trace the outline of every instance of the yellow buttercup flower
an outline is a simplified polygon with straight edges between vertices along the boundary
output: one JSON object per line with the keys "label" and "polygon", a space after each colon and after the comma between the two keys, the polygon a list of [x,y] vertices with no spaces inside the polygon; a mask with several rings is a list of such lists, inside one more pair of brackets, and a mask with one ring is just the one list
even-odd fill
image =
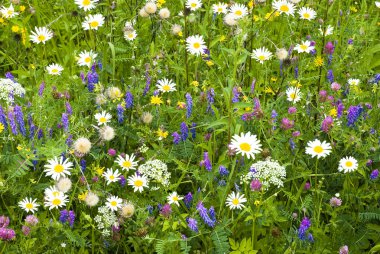
{"label": "yellow buttercup flower", "polygon": [[254,15],[253,18],[254,21],[256,22],[260,20],[260,17],[258,15]]}
{"label": "yellow buttercup flower", "polygon": [[209,66],[213,66],[214,64],[214,62],[210,60],[209,60],[205,63]]}
{"label": "yellow buttercup flower", "polygon": [[249,101],[249,98],[248,97],[244,95],[243,98],[244,101],[247,102]]}
{"label": "yellow buttercup flower", "polygon": [[162,99],[158,96],[152,96],[150,102],[151,104],[155,105],[159,105],[163,103]]}
{"label": "yellow buttercup flower", "polygon": [[20,9],[20,12],[24,12],[26,8],[24,5],[21,5],[19,9]]}
{"label": "yellow buttercup flower", "polygon": [[253,8],[255,4],[254,1],[251,0],[248,4],[248,7],[252,9]]}
{"label": "yellow buttercup flower", "polygon": [[156,133],[157,133],[158,137],[161,139],[167,138],[168,134],[168,131],[165,131],[160,128],[159,128]]}
{"label": "yellow buttercup flower", "polygon": [[314,65],[317,67],[319,67],[323,66],[324,61],[322,57],[321,56],[317,56],[314,61]]}
{"label": "yellow buttercup flower", "polygon": [[351,5],[350,10],[355,13],[358,11],[356,7],[352,6]]}
{"label": "yellow buttercup flower", "polygon": [[1,24],[5,22],[5,19],[1,17],[0,18],[0,22]]}
{"label": "yellow buttercup flower", "polygon": [[20,27],[16,25],[13,25],[11,29],[13,31],[11,32],[18,33],[20,31]]}

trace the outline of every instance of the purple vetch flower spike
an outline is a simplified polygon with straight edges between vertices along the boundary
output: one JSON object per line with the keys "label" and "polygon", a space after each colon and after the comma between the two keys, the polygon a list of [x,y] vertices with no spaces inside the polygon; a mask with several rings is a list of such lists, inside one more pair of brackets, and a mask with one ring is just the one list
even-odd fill
{"label": "purple vetch flower spike", "polygon": [[42,97],[45,87],[45,82],[42,82],[39,87],[38,94],[41,98]]}
{"label": "purple vetch flower spike", "polygon": [[151,82],[151,78],[149,74],[149,64],[146,64],[145,68],[146,67],[145,77],[146,79],[146,85],[143,92],[143,96],[145,96],[149,91]]}
{"label": "purple vetch flower spike", "polygon": [[232,95],[233,93],[232,102],[235,103],[239,102],[240,93],[238,89],[239,88],[235,86],[234,88],[233,86]]}
{"label": "purple vetch flower spike", "polygon": [[0,104],[0,122],[4,127],[6,130],[8,126],[5,113],[4,110]]}
{"label": "purple vetch flower spike", "polygon": [[198,221],[197,223],[196,219],[192,218],[187,218],[186,220],[188,224],[188,227],[193,231],[197,233],[198,233],[198,225],[197,227]]}
{"label": "purple vetch flower spike", "polygon": [[372,171],[370,175],[370,179],[372,180],[376,180],[378,178],[379,174],[379,170],[377,169],[376,169]]}
{"label": "purple vetch flower spike", "polygon": [[80,167],[82,172],[84,173],[86,169],[86,160],[85,159],[81,159],[80,162]]}
{"label": "purple vetch flower spike", "polygon": [[192,113],[192,111],[193,103],[191,95],[188,93],[187,92],[185,96],[187,101],[187,105],[186,109],[187,107],[186,117],[189,118],[190,118],[190,117]]}
{"label": "purple vetch flower spike", "polygon": [[66,112],[68,115],[72,115],[73,111],[72,112],[72,108],[69,102],[67,101],[66,100],[65,105]]}
{"label": "purple vetch flower spike", "polygon": [[295,79],[298,79],[299,75],[299,69],[297,65],[294,70]]}
{"label": "purple vetch flower spike", "polygon": [[14,110],[9,110],[8,113],[8,118],[10,127],[13,134],[16,135],[18,134],[17,127],[15,119],[15,115],[13,111]]}
{"label": "purple vetch flower spike", "polygon": [[175,131],[172,135],[173,137],[173,143],[177,145],[181,140],[181,136],[176,132]]}
{"label": "purple vetch flower spike", "polygon": [[190,129],[190,133],[192,134],[192,138],[195,139],[196,137],[196,125],[197,127],[196,122],[195,124],[193,121],[192,126]]}
{"label": "purple vetch flower spike", "polygon": [[209,213],[211,220],[215,223],[216,222],[216,218],[215,209],[212,205],[209,209]]}
{"label": "purple vetch flower spike", "polygon": [[196,207],[200,215],[200,216],[205,223],[206,224],[210,227],[214,227],[215,226],[215,222],[209,217],[207,209],[204,207],[202,202],[200,201],[197,205]]}
{"label": "purple vetch flower spike", "polygon": [[43,130],[40,128],[39,128],[37,133],[37,137],[39,140],[43,138],[44,134],[43,135]]}
{"label": "purple vetch flower spike", "polygon": [[180,126],[181,132],[181,137],[184,142],[187,139],[189,130],[186,123],[184,122],[182,122]]}
{"label": "purple vetch flower spike", "polygon": [[363,111],[363,110],[362,106],[358,105],[359,106],[350,106],[348,110],[347,119],[347,126],[350,127],[354,127],[361,114]]}
{"label": "purple vetch flower spike", "polygon": [[210,88],[207,93],[207,98],[208,104],[206,112],[211,112],[209,113],[214,114],[214,112],[212,108],[212,104],[213,105],[215,100],[214,99],[215,93],[213,88]]}
{"label": "purple vetch flower spike", "polygon": [[80,73],[80,77],[82,81],[83,84],[87,83],[86,82],[86,77],[84,73],[84,72],[81,71]]}
{"label": "purple vetch flower spike", "polygon": [[190,191],[186,196],[185,194],[184,201],[184,202],[187,208],[189,209],[191,205],[193,198],[192,194]]}
{"label": "purple vetch flower spike", "polygon": [[125,97],[125,105],[126,109],[129,109],[133,107],[133,96],[131,92],[129,91],[127,91]]}
{"label": "purple vetch flower spike", "polygon": [[118,104],[120,105],[117,105],[117,109],[118,123],[123,123],[124,119],[124,107],[123,109],[122,105]]}
{"label": "purple vetch flower spike", "polygon": [[204,152],[204,158],[203,156],[202,166],[203,166],[207,169],[205,170],[211,171],[212,167],[212,165],[208,155],[208,152]]}
{"label": "purple vetch flower spike", "polygon": [[20,133],[24,136],[26,136],[26,130],[24,120],[22,109],[20,106],[16,105],[14,108],[14,114],[16,119],[17,125],[18,123]]}
{"label": "purple vetch flower spike", "polygon": [[332,83],[334,82],[334,77],[333,72],[330,68],[327,73],[327,78],[331,84]]}
{"label": "purple vetch flower spike", "polygon": [[65,132],[68,132],[69,130],[69,114],[65,113],[62,113],[61,122]]}
{"label": "purple vetch flower spike", "polygon": [[251,84],[250,91],[252,94],[253,94],[255,90],[256,78],[253,78],[253,80]]}
{"label": "purple vetch flower spike", "polygon": [[33,139],[35,134],[36,128],[36,127],[33,122],[33,120],[31,114],[28,114],[27,120],[28,118],[29,132],[29,138],[32,139]]}
{"label": "purple vetch flower spike", "polygon": [[91,70],[93,71],[87,73],[87,87],[89,92],[93,92],[95,87],[95,84],[97,84],[99,80],[99,76],[95,70]]}

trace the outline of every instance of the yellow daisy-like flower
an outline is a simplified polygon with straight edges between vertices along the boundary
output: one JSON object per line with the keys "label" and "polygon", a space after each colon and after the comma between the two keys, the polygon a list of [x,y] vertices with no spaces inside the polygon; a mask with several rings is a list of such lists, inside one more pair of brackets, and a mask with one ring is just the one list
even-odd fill
{"label": "yellow daisy-like flower", "polygon": [[1,24],[5,22],[5,19],[1,17],[0,18],[0,22]]}
{"label": "yellow daisy-like flower", "polygon": [[87,191],[83,193],[78,195],[78,199],[82,201],[84,201],[86,199],[88,192]]}
{"label": "yellow daisy-like flower", "polygon": [[314,65],[317,67],[319,67],[323,66],[324,61],[322,57],[321,56],[317,56],[314,61]]}
{"label": "yellow daisy-like flower", "polygon": [[192,85],[196,87],[200,86],[199,85],[199,82],[197,81],[192,81],[191,84]]}
{"label": "yellow daisy-like flower", "polygon": [[358,11],[356,7],[355,6],[351,6],[350,9],[352,12],[356,13]]}
{"label": "yellow daisy-like flower", "polygon": [[155,105],[159,105],[163,103],[162,99],[158,96],[152,96],[150,102],[151,104]]}
{"label": "yellow daisy-like flower", "polygon": [[11,30],[13,31],[11,32],[18,33],[20,31],[20,27],[16,25],[14,25],[15,26],[12,26]]}
{"label": "yellow daisy-like flower", "polygon": [[334,108],[329,111],[329,115],[333,117],[337,117],[337,110]]}
{"label": "yellow daisy-like flower", "polygon": [[248,3],[248,7],[252,9],[255,5],[254,1],[252,0]]}
{"label": "yellow daisy-like flower", "polygon": [[19,9],[20,9],[20,12],[24,12],[26,8],[24,5],[21,5]]}
{"label": "yellow daisy-like flower", "polygon": [[98,167],[96,168],[95,169],[95,170],[98,175],[102,175],[104,171],[104,167]]}
{"label": "yellow daisy-like flower", "polygon": [[4,129],[4,126],[1,122],[0,124],[0,133],[2,133]]}
{"label": "yellow daisy-like flower", "polygon": [[260,18],[258,15],[254,15],[253,18],[254,21],[257,22],[261,19]]}
{"label": "yellow daisy-like flower", "polygon": [[183,32],[181,30],[179,33],[178,31],[178,36],[181,37],[183,36]]}
{"label": "yellow daisy-like flower", "polygon": [[223,42],[226,41],[226,36],[225,35],[221,35],[221,38],[220,36],[219,42]]}
{"label": "yellow daisy-like flower", "polygon": [[265,87],[264,92],[266,93],[270,93],[274,95],[275,93],[271,87]]}
{"label": "yellow daisy-like flower", "polygon": [[210,60],[209,60],[205,63],[209,66],[213,66],[214,64],[214,62]]}
{"label": "yellow daisy-like flower", "polygon": [[161,139],[167,138],[168,134],[168,131],[165,131],[160,128],[156,131],[156,132],[160,140]]}

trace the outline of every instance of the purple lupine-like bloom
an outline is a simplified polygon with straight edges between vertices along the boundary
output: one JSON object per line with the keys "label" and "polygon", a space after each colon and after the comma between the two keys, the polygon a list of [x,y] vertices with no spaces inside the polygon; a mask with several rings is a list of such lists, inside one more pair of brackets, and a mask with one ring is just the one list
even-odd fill
{"label": "purple lupine-like bloom", "polygon": [[9,217],[7,216],[2,215],[1,217],[0,215],[0,228],[5,228],[9,225],[10,221]]}
{"label": "purple lupine-like bloom", "polygon": [[327,42],[325,46],[324,51],[325,54],[329,54],[330,55],[334,53],[334,48],[335,48],[333,43],[329,41],[330,42]]}
{"label": "purple lupine-like bloom", "polygon": [[219,167],[219,174],[222,176],[227,176],[229,173],[228,169],[226,167],[222,165],[220,166]]}
{"label": "purple lupine-like bloom", "polygon": [[62,210],[60,213],[59,221],[64,224],[64,223],[68,222],[70,226],[70,227],[74,227],[73,226],[75,219],[75,215],[74,211],[69,211],[65,209],[66,210]]}
{"label": "purple lupine-like bloom", "polygon": [[202,202],[200,201],[197,205],[196,207],[198,212],[199,212],[200,216],[204,222],[204,223],[210,227],[214,227],[215,226],[215,222],[209,217],[207,209],[204,207]]}
{"label": "purple lupine-like bloom", "polygon": [[208,155],[208,152],[204,152],[203,160],[200,162],[200,166],[203,166],[207,169],[205,170],[211,171],[212,167],[212,165]]}
{"label": "purple lupine-like bloom", "polygon": [[134,100],[132,93],[129,91],[127,91],[125,97],[125,108],[128,109],[132,108],[133,106],[133,98]]}
{"label": "purple lupine-like bloom", "polygon": [[97,84],[99,80],[99,76],[96,71],[95,68],[92,68],[92,71],[87,73],[87,87],[89,92],[93,92],[94,88],[95,88],[95,84]]}
{"label": "purple lupine-like bloom", "polygon": [[339,100],[337,103],[337,117],[339,118],[343,116],[343,114],[344,108],[345,108],[343,103]]}
{"label": "purple lupine-like bloom", "polygon": [[327,116],[323,121],[322,123],[321,130],[326,133],[330,130],[332,126],[334,121],[332,117],[331,116]]}
{"label": "purple lupine-like bloom", "polygon": [[85,159],[81,159],[80,162],[80,167],[82,172],[85,172],[86,168],[86,160]]}
{"label": "purple lupine-like bloom", "polygon": [[297,65],[294,69],[294,73],[295,79],[298,79],[299,73],[299,69]]}
{"label": "purple lupine-like bloom", "polygon": [[73,136],[70,134],[66,140],[65,143],[68,147],[71,147],[73,143],[73,138],[72,140]]}
{"label": "purple lupine-like bloom", "polygon": [[187,208],[190,208],[193,198],[192,194],[190,191],[186,196],[185,194],[184,201],[184,202]]}
{"label": "purple lupine-like bloom", "polygon": [[69,102],[67,101],[66,100],[65,105],[66,112],[68,115],[72,115],[73,111],[72,112],[72,108]]}
{"label": "purple lupine-like bloom", "polygon": [[191,95],[188,93],[187,92],[185,96],[186,98],[187,103],[186,110],[187,108],[186,116],[187,118],[191,118],[190,117],[192,113],[193,102],[192,99]]}
{"label": "purple lupine-like bloom", "polygon": [[262,186],[262,185],[259,179],[253,179],[250,184],[250,187],[252,191],[260,191]]}
{"label": "purple lupine-like bloom", "polygon": [[66,209],[61,211],[60,210],[60,215],[59,220],[61,223],[65,223],[67,220],[68,215],[68,211]]}
{"label": "purple lupine-like bloom", "polygon": [[232,95],[233,93],[232,102],[235,103],[239,102],[240,93],[238,89],[239,88],[235,86],[234,88],[233,86]]}
{"label": "purple lupine-like bloom", "polygon": [[20,133],[24,136],[26,136],[26,130],[24,120],[23,114],[21,106],[16,105],[14,108],[14,113],[16,120],[16,121],[18,124]]}
{"label": "purple lupine-like bloom", "polygon": [[255,90],[256,78],[254,78],[251,84],[250,91],[252,94],[253,94]]}
{"label": "purple lupine-like bloom", "polygon": [[195,139],[196,137],[196,125],[197,127],[196,123],[193,122],[191,127],[190,130],[191,135],[192,133],[192,138]]}
{"label": "purple lupine-like bloom", "polygon": [[33,122],[33,120],[31,114],[28,114],[27,120],[28,118],[29,131],[29,135],[30,139],[33,139],[35,134],[36,128],[36,127]]}
{"label": "purple lupine-like bloom", "polygon": [[126,183],[127,180],[126,179],[124,176],[125,175],[120,175],[120,177],[119,182],[122,187],[124,187]]}
{"label": "purple lupine-like bloom", "polygon": [[206,112],[212,112],[210,113],[214,114],[214,112],[212,108],[212,104],[213,105],[215,100],[214,99],[215,93],[213,88],[210,88],[207,93],[207,98],[208,104]]}
{"label": "purple lupine-like bloom", "polygon": [[16,135],[18,134],[17,127],[15,119],[15,115],[13,111],[14,110],[9,110],[8,113],[8,118],[10,127],[13,134]]}
{"label": "purple lupine-like bloom", "polygon": [[372,171],[370,175],[370,179],[373,180],[377,179],[379,175],[379,171],[380,170],[376,169]]}
{"label": "purple lupine-like bloom", "polygon": [[184,122],[182,122],[180,126],[181,132],[181,137],[184,142],[187,139],[189,130],[186,123]]}
{"label": "purple lupine-like bloom", "polygon": [[332,83],[334,82],[334,77],[333,72],[330,68],[327,73],[327,78],[331,84]]}
{"label": "purple lupine-like bloom", "polygon": [[80,77],[82,81],[83,84],[87,83],[86,82],[86,78],[84,72],[81,71],[80,73]]}
{"label": "purple lupine-like bloom", "polygon": [[120,105],[117,105],[117,109],[118,123],[123,123],[124,119],[124,107],[123,109],[122,105],[118,104]]}
{"label": "purple lupine-like bloom", "polygon": [[69,114],[65,113],[62,113],[61,122],[63,126],[65,132],[68,132],[69,130]]}
{"label": "purple lupine-like bloom", "polygon": [[43,130],[39,128],[37,133],[37,137],[39,140],[43,138],[44,134],[43,135]]}
{"label": "purple lupine-like bloom", "polygon": [[216,222],[216,218],[215,209],[212,205],[209,209],[209,214],[212,221]]}
{"label": "purple lupine-like bloom", "polygon": [[179,132],[175,132],[172,134],[173,138],[173,143],[177,145],[181,140],[181,136],[177,133]]}
{"label": "purple lupine-like bloom", "polygon": [[14,77],[11,72],[6,72],[5,75],[6,78],[12,80],[14,82],[16,82]]}
{"label": "purple lupine-like bloom", "polygon": [[103,65],[101,61],[99,59],[98,64],[99,65],[97,65],[99,70],[102,70],[103,69]]}
{"label": "purple lupine-like bloom", "polygon": [[226,186],[226,181],[224,179],[220,179],[222,180],[219,180],[218,185],[219,186]]}
{"label": "purple lupine-like bloom", "polygon": [[45,87],[45,82],[42,82],[39,87],[38,94],[41,98],[42,97]]}
{"label": "purple lupine-like bloom", "polygon": [[350,106],[348,110],[347,119],[347,126],[350,127],[354,127],[361,114],[363,111],[363,110],[362,106],[358,105],[359,106]]}
{"label": "purple lupine-like bloom", "polygon": [[198,228],[196,219],[192,218],[187,218],[186,220],[188,224],[188,227],[193,231],[197,233],[198,232]]}
{"label": "purple lupine-like bloom", "polygon": [[310,228],[311,224],[310,220],[306,217],[305,216],[301,222],[300,226],[298,230],[298,236],[301,240],[305,240],[306,238],[306,231]]}
{"label": "purple lupine-like bloom", "polygon": [[277,117],[278,115],[276,111],[274,110],[272,110],[271,117],[271,121],[273,126],[272,128],[274,131],[277,127],[276,128]]}
{"label": "purple lupine-like bloom", "polygon": [[6,119],[6,116],[3,109],[1,105],[0,106],[0,122],[4,127],[6,130],[8,126]]}
{"label": "purple lupine-like bloom", "polygon": [[152,214],[154,209],[153,206],[149,205],[148,204],[147,209],[148,213],[151,214]]}
{"label": "purple lupine-like bloom", "polygon": [[151,78],[149,74],[149,66],[150,65],[146,64],[146,70],[145,75],[146,81],[146,85],[143,92],[143,96],[145,96],[149,91],[151,82]]}
{"label": "purple lupine-like bloom", "polygon": [[3,241],[8,241],[13,240],[16,236],[15,231],[13,229],[7,228],[0,228],[0,239],[5,240]]}
{"label": "purple lupine-like bloom", "polygon": [[293,138],[290,138],[289,140],[289,144],[292,151],[293,150],[297,147],[296,146],[294,142]]}

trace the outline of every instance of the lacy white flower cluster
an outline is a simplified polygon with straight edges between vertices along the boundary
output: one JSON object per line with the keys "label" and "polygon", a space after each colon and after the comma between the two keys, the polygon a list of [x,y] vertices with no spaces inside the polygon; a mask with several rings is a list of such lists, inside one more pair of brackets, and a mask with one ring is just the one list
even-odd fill
{"label": "lacy white flower cluster", "polygon": [[98,214],[99,215],[95,216],[94,220],[97,224],[97,229],[101,230],[101,234],[105,237],[107,237],[111,236],[112,228],[112,226],[116,226],[116,228],[119,224],[116,216],[113,211],[112,211],[108,208],[106,206],[102,206],[98,208]]}
{"label": "lacy white flower cluster", "polygon": [[241,177],[241,183],[249,183],[252,179],[259,179],[264,189],[269,188],[272,184],[278,187],[283,187],[283,181],[286,177],[286,171],[285,167],[281,165],[276,161],[269,158],[264,161],[259,161],[251,165],[249,172]]}
{"label": "lacy white flower cluster", "polygon": [[17,82],[13,82],[12,80],[7,78],[5,79],[1,78],[0,81],[0,100],[4,100],[7,104],[9,104],[13,102],[15,96],[22,97],[23,97],[25,93],[25,89],[18,83]]}
{"label": "lacy white flower cluster", "polygon": [[169,172],[168,171],[167,165],[163,162],[160,160],[156,159],[154,160],[149,160],[144,164],[140,165],[138,168],[139,173],[140,173],[146,176],[150,181],[154,181],[161,184],[166,187],[170,184],[169,180],[170,180],[171,173]]}

